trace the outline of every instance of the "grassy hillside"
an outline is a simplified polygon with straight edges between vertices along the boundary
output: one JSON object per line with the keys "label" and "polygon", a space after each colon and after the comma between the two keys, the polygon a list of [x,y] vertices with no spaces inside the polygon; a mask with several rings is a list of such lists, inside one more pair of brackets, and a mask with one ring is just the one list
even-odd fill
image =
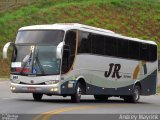
{"label": "grassy hillside", "polygon": [[22,6],[31,4],[37,0],[0,0],[0,11],[6,12],[5,11],[7,10],[5,9],[10,9]]}
{"label": "grassy hillside", "polygon": [[[2,51],[2,48],[6,42],[10,41],[14,41],[18,28],[29,25],[42,24],[49,24],[67,22],[73,22],[80,23],[112,30],[118,33],[128,36],[135,37],[143,39],[149,39],[157,42],[157,43],[160,48],[160,44],[158,40],[160,40],[160,0],[86,0],[44,0],[39,0],[30,5],[26,5],[13,8],[0,12],[0,51]],[[9,60],[4,62],[1,60],[2,52],[0,52],[0,76],[7,76],[9,71]]]}

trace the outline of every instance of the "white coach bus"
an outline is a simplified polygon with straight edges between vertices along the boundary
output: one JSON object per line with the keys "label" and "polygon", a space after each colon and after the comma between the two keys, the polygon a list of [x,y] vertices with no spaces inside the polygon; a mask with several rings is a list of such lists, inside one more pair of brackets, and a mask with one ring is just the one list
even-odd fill
{"label": "white coach bus", "polygon": [[75,23],[62,24],[47,25],[38,25],[23,27],[19,29],[15,43],[10,42],[5,45],[3,49],[3,59],[7,58],[7,51],[10,45],[13,47],[13,51],[11,61],[11,71],[10,75],[11,85],[10,89],[14,93],[32,93],[34,100],[40,101],[43,95],[52,95],[71,96],[72,102],[80,102],[81,95],[94,95],[95,100],[106,100],[110,97],[114,96],[122,98],[127,102],[137,103],[141,95],[151,95],[156,94],[157,78],[157,46],[155,42],[151,41],[145,41],[135,38],[126,37],[108,30],[93,27]]}

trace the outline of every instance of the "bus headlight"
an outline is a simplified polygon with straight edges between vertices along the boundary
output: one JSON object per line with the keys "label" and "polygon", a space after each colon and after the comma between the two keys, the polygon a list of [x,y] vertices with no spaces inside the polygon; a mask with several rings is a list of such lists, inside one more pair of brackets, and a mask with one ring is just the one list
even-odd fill
{"label": "bus headlight", "polygon": [[58,88],[51,88],[50,91],[53,92],[57,92],[58,90]]}
{"label": "bus headlight", "polygon": [[51,81],[47,81],[44,83],[48,85],[51,84],[56,84],[60,81],[58,80],[49,80]]}

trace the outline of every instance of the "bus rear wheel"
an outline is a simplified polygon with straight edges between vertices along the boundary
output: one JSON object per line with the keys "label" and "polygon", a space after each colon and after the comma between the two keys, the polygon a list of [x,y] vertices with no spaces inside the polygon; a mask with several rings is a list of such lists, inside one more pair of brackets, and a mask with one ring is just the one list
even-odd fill
{"label": "bus rear wheel", "polygon": [[74,103],[79,103],[81,98],[82,92],[82,87],[79,81],[76,86],[76,89],[75,94],[71,95],[71,101]]}
{"label": "bus rear wheel", "polygon": [[35,101],[40,101],[42,98],[43,94],[38,93],[34,93],[32,94]]}
{"label": "bus rear wheel", "polygon": [[134,88],[133,95],[129,96],[126,96],[124,99],[125,102],[134,103],[138,103],[138,102],[140,98],[140,88],[137,84]]}
{"label": "bus rear wheel", "polygon": [[102,101],[107,101],[108,100],[108,96],[104,95],[94,95],[95,100]]}

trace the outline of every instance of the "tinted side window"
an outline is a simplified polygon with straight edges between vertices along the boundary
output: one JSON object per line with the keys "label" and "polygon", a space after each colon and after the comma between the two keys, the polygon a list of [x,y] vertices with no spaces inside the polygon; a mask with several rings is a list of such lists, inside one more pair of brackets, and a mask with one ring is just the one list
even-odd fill
{"label": "tinted side window", "polygon": [[63,57],[62,64],[62,74],[67,73],[69,71],[70,67],[70,60],[71,62],[70,57],[71,59],[70,55],[70,51],[69,46],[66,46],[66,44],[63,48],[63,55],[62,59]]}
{"label": "tinted side window", "polygon": [[150,45],[150,52],[149,50],[150,61],[156,61],[157,59],[157,46],[155,45]]}
{"label": "tinted side window", "polygon": [[117,54],[117,39],[113,37],[106,36],[105,39],[105,55],[116,56]]}
{"label": "tinted side window", "polygon": [[129,51],[129,58],[131,59],[135,59],[139,60],[140,59],[139,54],[139,43],[134,41],[129,41],[129,49],[128,47]]}
{"label": "tinted side window", "polygon": [[149,60],[149,45],[148,44],[140,43],[140,60],[150,61]]}
{"label": "tinted side window", "polygon": [[118,52],[117,56],[120,57],[124,58],[128,58],[128,41],[127,40],[119,39],[117,40],[118,48],[117,52]]}
{"label": "tinted side window", "polygon": [[47,44],[51,44],[56,46],[57,45],[61,42],[63,41],[64,33],[64,31],[60,30],[26,30],[22,31],[19,31],[16,38],[16,43],[34,43]]}
{"label": "tinted side window", "polygon": [[78,48],[78,53],[91,53],[91,34],[87,32],[83,32],[79,31],[79,35]]}
{"label": "tinted side window", "polygon": [[65,44],[63,53],[63,57],[62,60],[63,58],[62,65],[62,73],[65,73],[69,71],[74,61],[76,48],[76,29],[75,31],[73,30],[69,31],[67,31],[65,39]]}
{"label": "tinted side window", "polygon": [[65,44],[66,45],[70,47],[71,55],[75,55],[76,43],[76,31],[72,31],[74,30],[70,31],[69,31],[66,33]]}
{"label": "tinted side window", "polygon": [[102,35],[98,35],[94,34],[93,36],[92,34],[92,53],[97,54],[104,55],[104,51],[105,53],[104,49],[105,45],[104,47],[104,37]]}

